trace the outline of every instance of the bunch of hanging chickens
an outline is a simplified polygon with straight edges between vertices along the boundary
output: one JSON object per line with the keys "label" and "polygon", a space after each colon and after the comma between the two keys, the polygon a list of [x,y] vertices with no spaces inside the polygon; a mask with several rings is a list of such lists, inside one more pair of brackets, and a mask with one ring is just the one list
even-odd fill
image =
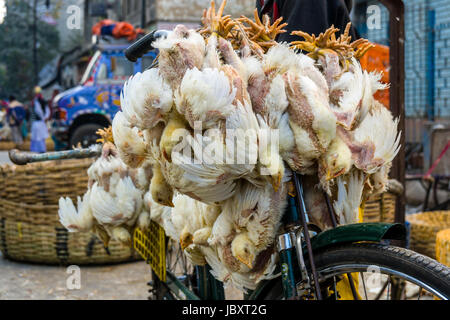
{"label": "bunch of hanging chickens", "polygon": [[372,45],[363,39],[352,42],[349,33],[350,24],[338,38],[334,26],[318,36],[298,31],[292,32],[300,39],[290,44],[275,42],[277,35],[285,31],[281,18],[272,23],[267,16],[260,20],[256,12],[254,20],[244,17],[236,19],[223,15],[225,0],[216,12],[213,1],[204,13],[201,30],[190,30],[181,25],[152,44],[159,52],[156,66],[129,78],[123,89],[121,100],[122,109],[114,118],[109,134],[105,134],[102,156],[89,169],[89,189],[76,208],[70,199],[60,199],[60,215],[62,224],[72,231],[94,231],[106,242],[111,237],[130,244],[133,227],[146,228],[152,219],[164,228],[168,236],[178,241],[192,263],[198,265],[210,264],[215,278],[240,288],[254,289],[259,281],[273,277],[277,259],[275,239],[279,232],[288,194],[292,194],[291,171],[304,175],[306,204],[311,221],[323,230],[332,227],[322,192],[331,197],[337,221],[340,225],[358,222],[359,208],[368,195],[385,191],[390,166],[400,146],[396,120],[387,109],[374,99],[373,93],[388,86],[380,82],[381,75],[363,71],[358,60]]}

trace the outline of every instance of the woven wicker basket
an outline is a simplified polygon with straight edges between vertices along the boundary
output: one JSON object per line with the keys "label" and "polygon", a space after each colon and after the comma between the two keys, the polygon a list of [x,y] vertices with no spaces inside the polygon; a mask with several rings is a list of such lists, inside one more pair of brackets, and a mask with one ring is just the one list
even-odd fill
{"label": "woven wicker basket", "polygon": [[[22,145],[17,146],[18,149],[24,151],[29,151],[31,142],[30,140],[26,139],[23,143]],[[51,138],[47,138],[46,141],[46,150],[49,151],[53,151],[54,149],[54,143],[52,139]]]}
{"label": "woven wicker basket", "polygon": [[411,228],[410,239],[410,248],[415,251],[433,258],[433,260],[436,256],[436,236],[439,231],[450,228],[450,211],[434,211],[430,212],[423,212],[407,216],[407,219],[410,223]]}
{"label": "woven wicker basket", "polygon": [[58,214],[58,200],[60,196],[70,196],[73,200],[86,191],[87,183],[87,177],[86,170],[92,162],[91,158],[83,160],[72,160],[37,163],[21,167],[10,165],[4,165],[0,167],[0,249],[5,257],[15,260],[38,263],[67,265],[68,264],[107,264],[135,260],[139,259],[138,254],[131,248],[125,246],[116,241],[111,241],[107,250],[97,237],[88,233],[70,233],[60,224]]}
{"label": "woven wicker basket", "polygon": [[441,263],[450,267],[450,229],[446,229],[438,232],[436,236],[436,259]]}
{"label": "woven wicker basket", "polygon": [[389,192],[385,192],[385,193],[370,197],[365,204],[364,211],[363,222],[394,222],[395,212],[396,199],[396,195]]}
{"label": "woven wicker basket", "polygon": [[14,142],[10,141],[0,141],[0,150],[4,150],[7,151],[15,148],[16,146]]}
{"label": "woven wicker basket", "polygon": [[69,196],[75,201],[77,195],[82,195],[86,191],[88,178],[86,172],[93,159],[83,159],[81,160],[64,160],[35,163],[24,166],[6,165],[0,166],[0,199],[21,203],[33,205],[57,205],[58,201],[61,196]]}

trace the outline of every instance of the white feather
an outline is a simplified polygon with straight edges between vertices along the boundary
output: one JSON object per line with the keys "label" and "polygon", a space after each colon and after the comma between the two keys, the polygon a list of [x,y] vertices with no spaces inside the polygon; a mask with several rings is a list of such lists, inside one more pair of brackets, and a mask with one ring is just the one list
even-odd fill
{"label": "white feather", "polygon": [[78,197],[77,209],[70,198],[65,198],[61,197],[59,200],[59,207],[58,212],[60,219],[61,224],[67,229],[71,232],[75,232],[82,231],[86,232],[91,230],[93,226],[94,220],[91,209],[89,204],[90,198],[90,191],[88,190],[83,197],[84,198]]}
{"label": "white feather", "polygon": [[337,215],[338,215],[340,224],[342,225],[347,224],[358,223],[359,207],[361,203],[362,193],[364,186],[364,174],[358,171],[354,171],[347,175],[340,176],[337,178],[338,194],[337,199],[334,203],[333,206]]}
{"label": "white feather", "polygon": [[194,128],[194,121],[201,121],[203,128],[210,128],[216,125],[217,121],[221,119],[225,119],[234,109],[232,103],[236,94],[236,88],[231,88],[229,80],[223,72],[216,69],[205,68],[201,71],[195,68],[186,71],[178,91],[175,94],[175,103],[178,111],[185,116],[192,128]]}
{"label": "white feather", "polygon": [[139,130],[135,127],[131,127],[129,122],[126,119],[123,113],[119,111],[115,116],[112,123],[112,130],[114,141],[119,153],[121,159],[128,165],[137,165],[135,157],[144,157],[146,154],[146,145],[143,138],[139,134]]}
{"label": "white feather", "polygon": [[[382,107],[372,111],[372,114],[368,114],[358,127],[354,131],[354,139],[360,143],[369,142],[374,143],[375,147],[374,160],[382,160],[381,165],[392,161],[400,149],[400,144],[401,132],[397,132],[398,123],[398,119],[393,120],[392,115],[388,109]],[[378,170],[379,166],[376,166],[368,169],[368,173],[373,173]]]}
{"label": "white feather", "polygon": [[153,128],[158,122],[162,120],[162,116],[168,113],[171,109],[173,102],[172,95],[172,91],[169,85],[160,77],[158,68],[152,68],[141,73],[139,72],[133,76],[131,76],[125,84],[121,96],[121,107],[124,115],[130,124],[137,126],[140,130]]}

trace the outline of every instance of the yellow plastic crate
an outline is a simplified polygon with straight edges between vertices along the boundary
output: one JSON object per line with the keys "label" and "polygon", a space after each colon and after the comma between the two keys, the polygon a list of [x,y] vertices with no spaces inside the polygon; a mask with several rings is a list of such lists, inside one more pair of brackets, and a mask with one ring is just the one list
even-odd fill
{"label": "yellow plastic crate", "polygon": [[161,281],[166,282],[166,268],[165,245],[165,233],[163,228],[158,224],[152,221],[149,230],[144,231],[137,228],[135,229],[134,234],[133,241],[135,249],[150,266],[155,273]]}

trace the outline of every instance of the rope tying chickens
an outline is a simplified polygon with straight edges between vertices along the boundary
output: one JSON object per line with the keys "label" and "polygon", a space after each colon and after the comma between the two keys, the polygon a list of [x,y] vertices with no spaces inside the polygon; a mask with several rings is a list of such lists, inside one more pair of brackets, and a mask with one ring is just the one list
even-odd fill
{"label": "rope tying chickens", "polygon": [[[259,281],[273,277],[277,258],[274,242],[280,227],[288,192],[292,192],[290,184],[290,169],[306,175],[306,198],[311,221],[322,229],[331,228],[331,223],[325,218],[324,201],[316,200],[321,188],[330,195],[340,224],[357,223],[359,206],[371,193],[384,192],[391,163],[399,148],[398,120],[394,120],[390,112],[374,99],[373,94],[387,85],[380,83],[380,74],[364,72],[357,59],[372,47],[367,40],[352,41],[348,35],[349,25],[338,39],[334,34],[339,30],[333,27],[316,37],[297,30],[291,33],[304,38],[289,45],[275,42],[277,35],[285,31],[281,18],[272,24],[267,16],[260,20],[255,11],[255,22],[245,17],[234,19],[224,15],[225,0],[216,13],[213,1],[203,15],[203,27],[197,31],[179,25],[166,37],[153,42],[153,47],[159,49],[158,66],[132,76],[125,85],[121,97],[122,110],[116,114],[110,131],[102,131],[103,154],[89,169],[89,189],[83,199],[78,199],[78,210],[69,199],[60,199],[60,221],[71,231],[94,231],[106,242],[111,236],[129,244],[131,231],[134,227],[147,228],[150,218],[162,225],[168,236],[180,242],[185,253],[194,264],[209,264],[216,278],[239,288],[254,289]],[[235,147],[235,138],[244,144]]]}

